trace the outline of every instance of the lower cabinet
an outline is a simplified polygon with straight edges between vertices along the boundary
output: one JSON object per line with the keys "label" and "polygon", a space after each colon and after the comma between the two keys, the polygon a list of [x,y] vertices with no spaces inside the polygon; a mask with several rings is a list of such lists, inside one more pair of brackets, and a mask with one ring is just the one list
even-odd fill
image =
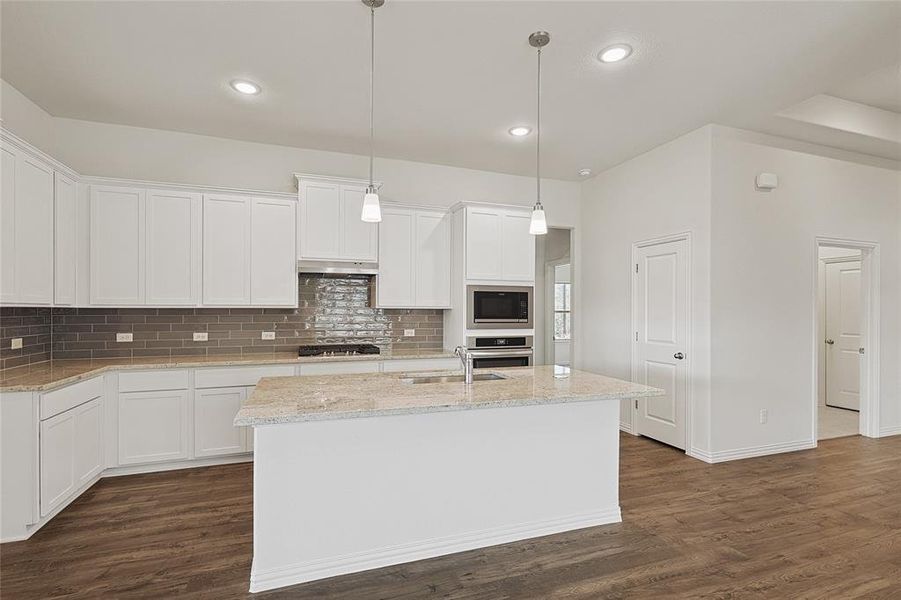
{"label": "lower cabinet", "polygon": [[188,444],[190,420],[189,405],[189,392],[185,390],[168,391],[131,392],[119,394],[118,413],[119,426],[118,431],[118,452],[120,465],[129,465],[180,460],[189,458],[189,448]]}
{"label": "lower cabinet", "polygon": [[97,398],[40,422],[40,506],[41,516],[46,516],[70,498],[75,492],[101,473],[104,467],[103,452],[103,411],[101,398]]}
{"label": "lower cabinet", "polygon": [[237,427],[233,424],[234,418],[248,392],[243,386],[234,388],[213,388],[196,390],[194,400],[194,457],[207,457],[243,453],[251,450],[247,441],[249,428]]}

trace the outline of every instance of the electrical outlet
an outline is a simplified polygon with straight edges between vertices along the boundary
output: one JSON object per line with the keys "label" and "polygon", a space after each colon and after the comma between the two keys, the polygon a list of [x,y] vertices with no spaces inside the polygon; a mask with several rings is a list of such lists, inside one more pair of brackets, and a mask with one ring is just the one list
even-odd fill
{"label": "electrical outlet", "polygon": [[415,329],[404,329],[404,336],[407,337],[411,337],[415,336]]}
{"label": "electrical outlet", "polygon": [[275,340],[275,332],[273,331],[263,331],[261,334],[261,339],[266,340]]}
{"label": "electrical outlet", "polygon": [[23,346],[23,339],[21,338],[13,338],[11,341],[11,349],[21,349]]}
{"label": "electrical outlet", "polygon": [[198,342],[204,341],[204,342],[209,340],[208,333],[206,332],[194,332],[193,335],[193,341]]}
{"label": "electrical outlet", "polygon": [[116,333],[116,342],[133,342],[133,333]]}
{"label": "electrical outlet", "polygon": [[759,416],[759,420],[760,424],[766,424],[768,421],[768,413],[767,409],[761,409],[760,412]]}

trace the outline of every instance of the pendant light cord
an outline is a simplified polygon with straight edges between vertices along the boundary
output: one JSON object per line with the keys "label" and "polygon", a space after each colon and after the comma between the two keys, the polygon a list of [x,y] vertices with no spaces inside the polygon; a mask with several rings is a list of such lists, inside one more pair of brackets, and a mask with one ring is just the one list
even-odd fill
{"label": "pendant light cord", "polygon": [[374,60],[375,10],[374,6],[370,6],[371,12],[370,61],[370,109],[369,113],[370,125],[370,131],[369,148],[370,152],[369,169],[369,186],[373,189],[374,155]]}
{"label": "pendant light cord", "polygon": [[541,207],[541,198],[540,155],[541,129],[541,47],[538,47],[537,52],[537,112],[536,151],[536,203],[536,207]]}

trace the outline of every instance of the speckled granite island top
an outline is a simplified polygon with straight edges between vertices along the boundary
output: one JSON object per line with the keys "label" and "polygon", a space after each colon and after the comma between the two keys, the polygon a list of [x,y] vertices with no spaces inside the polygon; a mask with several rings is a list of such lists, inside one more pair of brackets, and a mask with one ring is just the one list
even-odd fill
{"label": "speckled granite island top", "polygon": [[374,354],[300,357],[294,352],[261,353],[250,355],[233,355],[148,357],[109,359],[75,359],[55,360],[7,369],[0,371],[0,392],[47,391],[95,376],[111,370],[134,370],[238,366],[357,361],[380,361],[414,359],[429,359],[453,357],[452,352],[438,351],[398,352]]}
{"label": "speckled granite island top", "polygon": [[410,377],[423,377],[425,373],[383,373],[263,378],[249,399],[245,401],[234,419],[235,426],[252,426],[298,422],[476,409],[657,396],[665,394],[663,390],[577,370],[562,370],[553,366],[478,369],[475,373],[495,373],[505,378],[497,380],[477,381],[469,385],[459,382],[414,384],[404,380]]}

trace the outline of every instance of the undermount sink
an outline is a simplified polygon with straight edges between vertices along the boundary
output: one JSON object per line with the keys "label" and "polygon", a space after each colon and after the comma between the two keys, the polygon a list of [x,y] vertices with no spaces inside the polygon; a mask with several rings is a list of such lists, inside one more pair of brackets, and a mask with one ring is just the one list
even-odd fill
{"label": "undermount sink", "polygon": [[[453,383],[466,381],[463,374],[458,375],[427,376],[419,377],[410,377],[401,379],[404,383],[415,384],[442,383]],[[481,373],[473,375],[473,381],[486,381],[507,379],[507,377],[493,373]]]}

